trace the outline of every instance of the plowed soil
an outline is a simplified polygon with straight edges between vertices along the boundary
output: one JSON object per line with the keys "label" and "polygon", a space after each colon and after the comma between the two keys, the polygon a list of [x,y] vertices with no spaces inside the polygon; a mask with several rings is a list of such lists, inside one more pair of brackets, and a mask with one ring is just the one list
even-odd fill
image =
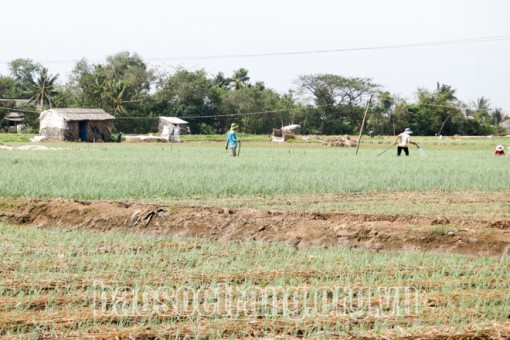
{"label": "plowed soil", "polygon": [[23,225],[40,228],[81,228],[99,232],[108,231],[122,231],[146,234],[160,234],[183,238],[198,237],[222,241],[244,240],[281,241],[291,244],[299,248],[311,246],[364,248],[374,251],[388,250],[397,251],[423,251],[457,253],[469,255],[488,256],[510,256],[510,219],[488,220],[469,218],[450,219],[439,216],[378,215],[334,213],[308,213],[247,209],[226,209],[197,206],[157,205],[115,201],[86,201],[50,199],[27,199],[4,200],[0,207],[0,221],[10,224]]}

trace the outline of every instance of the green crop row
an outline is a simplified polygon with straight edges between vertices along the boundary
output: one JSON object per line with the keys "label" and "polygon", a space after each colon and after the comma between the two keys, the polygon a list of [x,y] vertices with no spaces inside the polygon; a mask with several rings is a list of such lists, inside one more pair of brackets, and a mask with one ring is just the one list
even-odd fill
{"label": "green crop row", "polygon": [[[159,329],[159,337],[176,337],[178,332],[193,338],[236,338],[255,335],[268,337],[305,335],[324,338],[354,336],[402,336],[408,334],[418,335],[446,327],[448,334],[469,331],[472,336],[488,328],[510,335],[502,330],[510,312],[510,263],[508,259],[478,258],[422,253],[371,253],[361,250],[309,248],[300,250],[278,243],[233,242],[227,245],[203,240],[176,240],[154,236],[69,230],[43,230],[0,226],[1,261],[0,296],[0,336],[59,337],[103,336],[114,337],[124,331],[135,337]],[[198,292],[194,303],[211,308],[217,301],[211,292],[224,287],[232,290],[227,300],[248,302],[242,305],[221,304],[220,308],[235,308],[235,312],[249,312],[234,316],[207,309],[192,312],[187,305],[172,305],[171,292]],[[272,309],[258,310],[261,315],[253,315],[253,303],[262,303],[254,293],[268,292],[271,287],[275,292],[266,302]],[[173,307],[178,315],[161,313],[162,309],[146,311],[155,306]],[[314,292],[320,294],[304,296],[302,292]],[[285,308],[292,308],[293,314],[285,314]],[[400,297],[394,294],[402,288]],[[327,314],[319,308],[329,308]],[[335,292],[341,293],[336,301]],[[301,318],[303,311],[310,313]]]}
{"label": "green crop row", "polygon": [[494,157],[490,151],[428,150],[425,155],[420,155],[416,149],[412,149],[410,157],[395,157],[395,148],[382,155],[377,156],[386,146],[363,150],[356,156],[353,148],[329,148],[320,146],[276,145],[267,146],[244,144],[239,158],[228,157],[223,145],[215,143],[203,144],[184,143],[175,145],[163,144],[47,144],[56,151],[38,151],[0,150],[0,196],[54,197],[88,199],[152,199],[202,196],[221,197],[259,195],[276,195],[407,191],[509,191],[508,173],[510,157]]}

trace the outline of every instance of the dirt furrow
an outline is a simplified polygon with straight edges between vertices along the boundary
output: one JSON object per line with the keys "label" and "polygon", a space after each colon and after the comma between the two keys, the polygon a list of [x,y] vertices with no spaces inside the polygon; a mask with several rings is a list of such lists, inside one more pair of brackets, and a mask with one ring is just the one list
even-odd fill
{"label": "dirt furrow", "polygon": [[196,206],[170,206],[112,201],[88,201],[49,199],[27,199],[15,199],[12,204],[4,205],[0,208],[0,221],[11,224],[26,225],[41,228],[80,228],[98,231],[123,231],[150,234],[162,234],[177,237],[198,237],[221,241],[242,240],[282,241],[300,248],[311,246],[363,248],[375,251],[388,250],[401,250],[447,252],[486,256],[510,256],[510,220],[450,219],[440,216],[380,215],[337,213],[308,213],[245,209],[226,209]]}

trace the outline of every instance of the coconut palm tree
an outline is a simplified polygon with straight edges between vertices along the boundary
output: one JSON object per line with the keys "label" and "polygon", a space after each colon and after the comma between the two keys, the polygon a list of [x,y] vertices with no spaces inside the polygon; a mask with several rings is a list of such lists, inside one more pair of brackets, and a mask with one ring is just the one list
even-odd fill
{"label": "coconut palm tree", "polygon": [[218,88],[226,88],[229,84],[230,79],[225,78],[223,72],[218,72],[218,74],[214,76],[213,81],[213,86],[217,87]]}
{"label": "coconut palm tree", "polygon": [[449,85],[441,84],[438,82],[436,86],[436,91],[435,106],[436,104],[435,111],[438,118],[442,122],[438,131],[437,135],[441,136],[443,129],[445,127],[448,120],[452,121],[451,117],[458,114],[459,112],[458,108],[452,105],[458,100],[455,94],[456,90]]}
{"label": "coconut palm tree", "polygon": [[135,103],[141,102],[141,100],[137,100],[131,97],[131,92],[128,86],[125,82],[121,81],[116,81],[112,80],[107,83],[108,88],[108,92],[107,94],[110,102],[113,108],[113,112],[115,116],[124,116],[128,114],[126,104]]}
{"label": "coconut palm tree", "polygon": [[126,92],[127,86],[124,82],[120,81],[114,82],[116,81],[112,81],[108,84],[109,86],[109,92],[108,94],[113,105],[114,109],[114,115],[123,114],[127,113],[124,104],[129,101],[126,100]]}
{"label": "coconut palm tree", "polygon": [[94,68],[94,72],[88,75],[87,76],[88,81],[87,83],[88,91],[93,99],[99,107],[103,107],[105,102],[107,101],[109,85],[106,75],[102,66],[97,64]]}
{"label": "coconut palm tree", "polygon": [[39,110],[43,110],[42,109],[45,103],[52,107],[51,98],[55,96],[58,93],[55,89],[55,83],[59,75],[49,75],[47,67],[42,69],[37,80],[31,80],[30,89],[32,93],[32,97],[30,98],[30,102],[35,102]]}
{"label": "coconut palm tree", "polygon": [[490,120],[490,101],[486,98],[482,96],[481,98],[477,99],[477,100],[474,104],[475,108],[475,112],[474,115],[475,119],[482,123],[489,122]]}
{"label": "coconut palm tree", "polygon": [[239,69],[234,71],[233,77],[228,79],[228,80],[231,85],[232,88],[238,90],[249,86],[249,82],[250,78],[248,75],[248,70],[244,69],[245,68],[241,68]]}
{"label": "coconut palm tree", "polygon": [[449,85],[441,84],[438,82],[436,85],[436,93],[439,101],[448,102],[453,102],[457,101],[457,97],[455,95],[456,90],[454,89],[450,86]]}

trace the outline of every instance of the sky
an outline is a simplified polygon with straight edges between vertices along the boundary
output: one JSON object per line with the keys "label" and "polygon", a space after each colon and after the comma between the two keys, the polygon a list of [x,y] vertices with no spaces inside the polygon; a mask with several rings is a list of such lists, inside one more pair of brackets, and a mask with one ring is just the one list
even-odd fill
{"label": "sky", "polygon": [[[59,74],[60,81],[66,81],[77,60],[85,58],[92,63],[104,63],[106,57],[124,51],[139,54],[148,65],[162,71],[172,72],[180,66],[190,70],[204,69],[212,76],[220,71],[228,76],[241,67],[248,69],[251,82],[263,81],[267,87],[283,93],[296,88],[296,79],[302,75],[326,73],[349,77],[370,78],[384,90],[410,101],[414,100],[418,88],[434,91],[438,82],[455,88],[458,99],[469,104],[483,96],[489,100],[492,107],[499,107],[510,116],[510,0],[307,0],[137,0],[18,0],[2,2],[0,65],[0,74],[9,75],[8,62],[18,58],[27,58],[40,63],[49,69],[50,74]],[[453,44],[427,44],[451,41],[465,41],[471,39],[476,42]],[[422,45],[402,48],[388,47],[414,44]],[[483,41],[487,37],[503,37],[497,40]]]}

